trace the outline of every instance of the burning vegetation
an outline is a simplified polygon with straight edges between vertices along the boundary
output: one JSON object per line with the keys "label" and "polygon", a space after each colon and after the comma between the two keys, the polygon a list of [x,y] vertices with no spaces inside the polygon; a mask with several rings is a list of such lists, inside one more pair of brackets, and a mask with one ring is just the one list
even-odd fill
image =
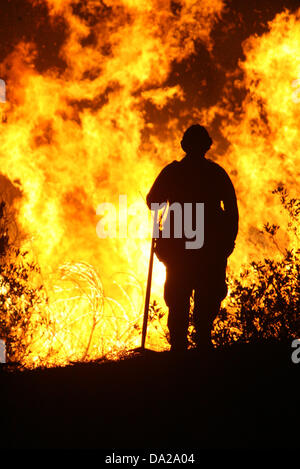
{"label": "burning vegetation", "polygon": [[[229,293],[215,325],[213,339],[216,346],[238,340],[296,337],[299,333],[299,203],[297,199],[299,171],[300,8],[275,10],[257,34],[254,27],[230,53],[222,45],[236,28],[246,28],[247,18],[224,1],[105,0],[101,1],[23,0],[32,15],[39,39],[32,33],[13,41],[1,61],[0,75],[6,84],[6,103],[0,103],[1,120],[0,147],[1,169],[1,217],[0,334],[7,341],[8,359],[29,367],[65,364],[71,361],[120,356],[124,350],[139,345],[151,231],[145,238],[119,237],[99,239],[96,233],[98,204],[105,202],[117,205],[119,194],[126,194],[130,205],[143,200],[155,177],[166,163],[181,157],[179,142],[186,127],[196,121],[210,128],[215,143],[207,156],[223,165],[236,187],[240,214],[240,229],[234,253],[230,258],[228,271]],[[149,345],[159,350],[168,347],[163,300],[164,267],[155,260],[149,335]],[[145,221],[144,213],[137,211],[130,216],[138,229]]]}

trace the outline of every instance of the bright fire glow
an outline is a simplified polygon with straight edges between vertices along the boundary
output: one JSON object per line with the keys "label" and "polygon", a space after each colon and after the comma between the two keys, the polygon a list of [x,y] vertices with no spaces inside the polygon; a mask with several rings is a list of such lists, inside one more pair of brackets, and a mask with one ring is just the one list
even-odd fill
{"label": "bright fire glow", "polygon": [[[214,49],[210,32],[222,14],[225,4],[220,0],[179,0],[180,11],[175,11],[166,0],[114,0],[81,2],[72,0],[45,0],[53,22],[62,18],[66,25],[66,40],[58,53],[67,66],[64,71],[54,68],[39,73],[35,66],[37,44],[20,42],[1,65],[0,73],[7,81],[7,103],[0,106],[7,119],[1,125],[0,144],[1,172],[23,191],[14,201],[20,233],[27,235],[23,244],[40,266],[49,301],[43,312],[51,327],[41,326],[25,364],[29,366],[60,364],[76,359],[95,358],[139,345],[140,339],[134,324],[141,324],[150,245],[150,232],[147,239],[99,239],[96,234],[98,204],[106,201],[118,205],[118,194],[127,194],[129,205],[145,197],[155,177],[165,164],[182,156],[179,144],[188,117],[189,122],[200,121],[210,129],[215,116],[222,116],[220,131],[230,144],[220,157],[215,148],[209,154],[228,171],[235,185],[239,202],[241,223],[236,249],[230,261],[230,267],[238,271],[243,263],[273,249],[259,231],[267,219],[279,224],[282,216],[270,191],[283,182],[293,195],[298,174],[300,152],[299,143],[300,113],[292,83],[300,77],[300,10],[295,14],[284,12],[276,16],[262,37],[251,36],[243,45],[246,60],[239,64],[236,76],[229,76],[222,100],[207,110],[192,109],[180,84],[167,86],[173,63],[180,63],[194,52],[195,41],[200,41],[210,52]],[[171,103],[178,103],[178,114],[159,128],[146,112],[148,104],[162,112]],[[153,277],[153,296],[163,305],[164,266],[155,261]],[[239,114],[232,111],[232,87],[247,90]],[[164,349],[166,343],[154,329],[149,335],[152,346]],[[133,221],[138,227],[144,218],[143,214]],[[278,241],[287,246],[289,240],[284,238]]]}

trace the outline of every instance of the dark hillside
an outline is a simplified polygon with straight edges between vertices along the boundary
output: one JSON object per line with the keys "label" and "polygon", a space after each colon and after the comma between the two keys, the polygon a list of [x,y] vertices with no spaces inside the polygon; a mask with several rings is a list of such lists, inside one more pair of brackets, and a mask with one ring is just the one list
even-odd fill
{"label": "dark hillside", "polygon": [[2,427],[2,448],[103,448],[107,449],[130,448],[155,449],[214,448],[299,448],[299,404],[300,364],[294,364],[291,359],[292,348],[290,344],[238,345],[201,354],[191,351],[184,356],[174,356],[170,353],[148,353],[132,356],[118,362],[86,363],[60,368],[18,372],[2,369],[0,375],[1,379]]}

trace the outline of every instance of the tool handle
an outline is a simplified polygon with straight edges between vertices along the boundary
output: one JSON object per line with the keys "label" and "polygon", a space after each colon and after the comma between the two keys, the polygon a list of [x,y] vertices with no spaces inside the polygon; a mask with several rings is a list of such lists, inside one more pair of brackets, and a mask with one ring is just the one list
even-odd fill
{"label": "tool handle", "polygon": [[153,266],[154,251],[155,245],[155,238],[152,236],[151,248],[150,255],[147,284],[145,300],[144,315],[143,321],[142,336],[141,348],[144,349],[145,347],[146,336],[147,330],[147,324],[148,320],[149,308],[151,289],[152,274]]}

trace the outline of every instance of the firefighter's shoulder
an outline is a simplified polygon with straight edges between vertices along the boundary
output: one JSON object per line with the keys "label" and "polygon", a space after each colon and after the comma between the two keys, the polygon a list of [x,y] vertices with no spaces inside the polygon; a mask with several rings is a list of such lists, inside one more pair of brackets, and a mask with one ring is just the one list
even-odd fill
{"label": "firefighter's shoulder", "polygon": [[228,175],[225,169],[217,163],[214,161],[210,159],[206,158],[207,163],[211,171],[218,175],[222,177],[228,177]]}
{"label": "firefighter's shoulder", "polygon": [[166,177],[171,176],[175,173],[179,166],[179,161],[175,160],[165,166],[161,171],[159,175],[161,177]]}

